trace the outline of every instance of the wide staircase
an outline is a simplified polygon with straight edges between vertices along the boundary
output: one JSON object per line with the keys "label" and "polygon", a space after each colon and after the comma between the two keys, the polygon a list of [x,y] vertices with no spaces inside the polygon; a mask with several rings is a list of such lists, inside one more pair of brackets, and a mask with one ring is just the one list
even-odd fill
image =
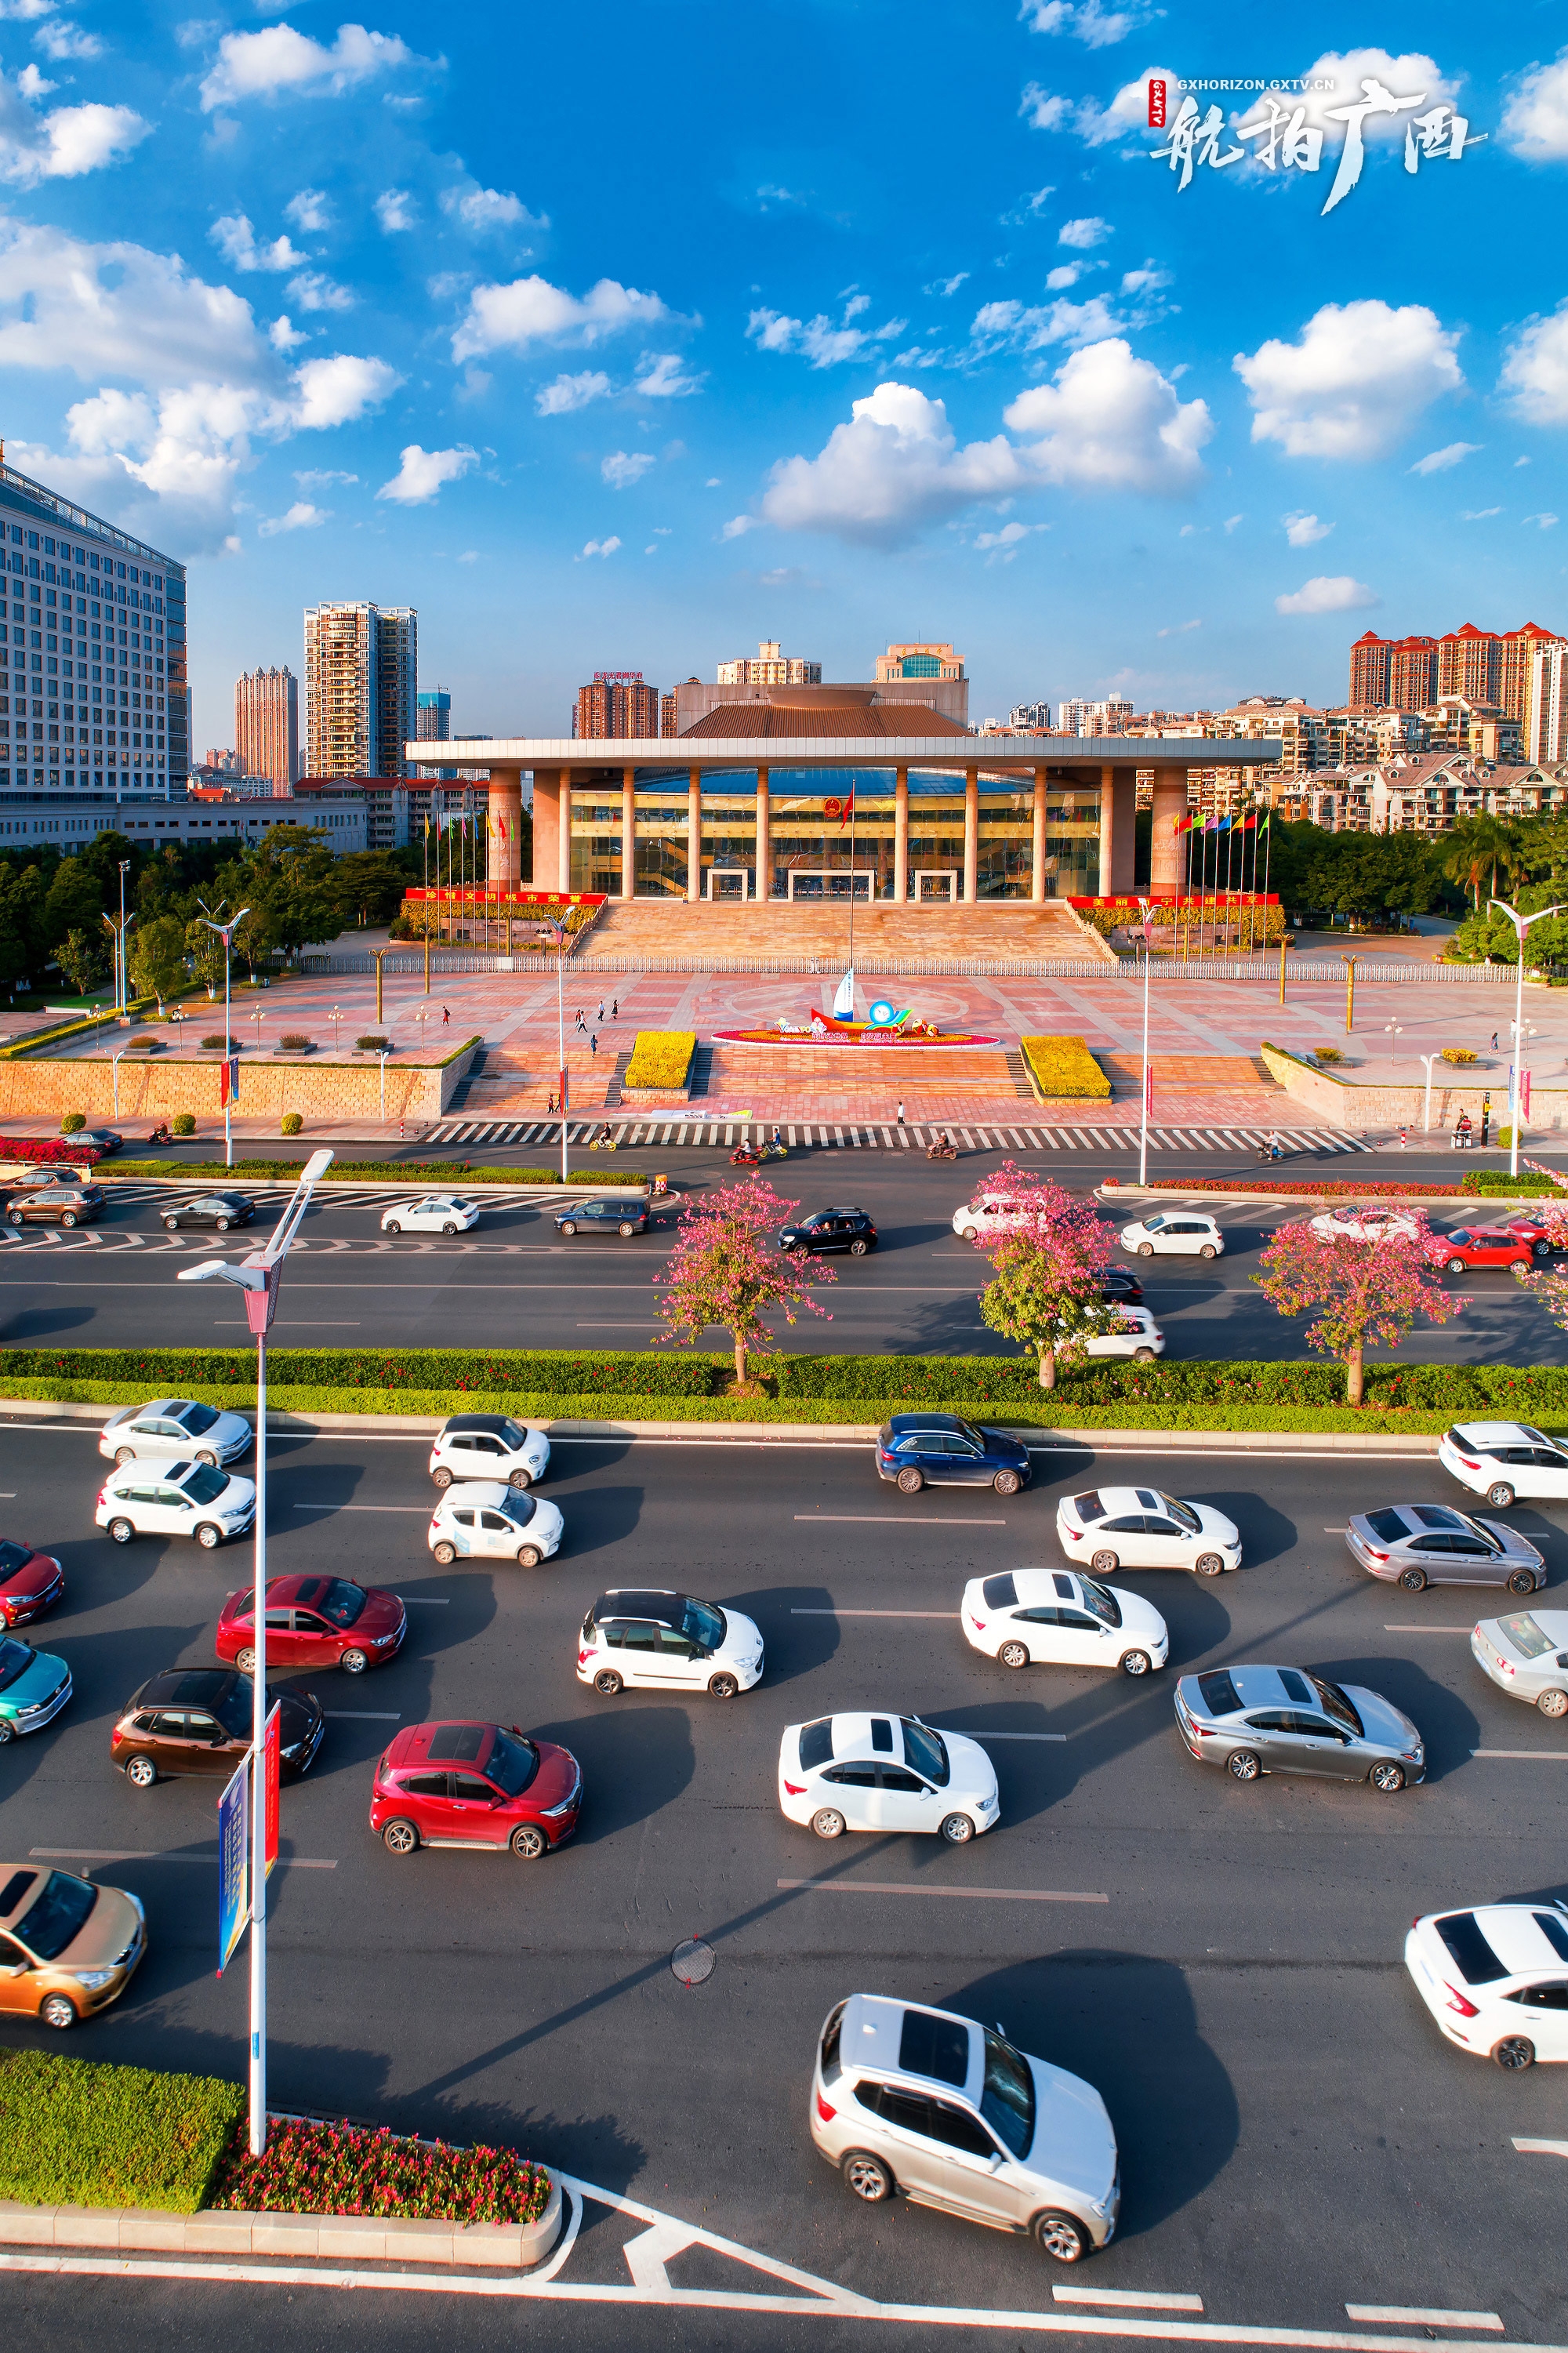
{"label": "wide staircase", "polygon": [[[583,972],[636,969],[744,970],[838,968],[847,960],[849,911],[847,902],[699,902],[638,900],[608,904],[573,962]],[[1114,951],[1063,902],[996,901],[973,906],[857,904],[854,913],[854,962],[861,973],[915,971],[931,962],[975,972],[992,965],[1058,960],[1116,964]]]}

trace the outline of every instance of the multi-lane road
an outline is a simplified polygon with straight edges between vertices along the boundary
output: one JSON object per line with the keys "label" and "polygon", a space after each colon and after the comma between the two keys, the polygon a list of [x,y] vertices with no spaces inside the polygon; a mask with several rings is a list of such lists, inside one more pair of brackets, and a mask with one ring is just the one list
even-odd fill
{"label": "multi-lane road", "polygon": [[[675,1210],[649,1235],[627,1240],[558,1236],[549,1199],[516,1198],[487,1207],[478,1228],[456,1238],[382,1235],[379,1217],[395,1194],[327,1186],[306,1219],[275,1332],[280,1345],[645,1347],[658,1328],[654,1278],[674,1240]],[[951,1230],[952,1213],[1006,1155],[977,1153],[948,1166],[894,1150],[816,1148],[764,1171],[765,1181],[805,1209],[854,1203],[876,1217],[880,1247],[866,1260],[835,1259],[838,1280],[820,1294],[832,1321],[809,1316],[776,1329],[779,1347],[816,1352],[1013,1352],[981,1322],[976,1295],[986,1267]],[[102,1346],[235,1342],[246,1328],[227,1291],[175,1285],[174,1271],[194,1256],[242,1252],[255,1239],[190,1231],[166,1238],[157,1214],[170,1197],[163,1187],[131,1179],[113,1183],[103,1223],[64,1236],[53,1229],[0,1229],[0,1339]],[[1269,1201],[1218,1207],[1228,1247],[1218,1262],[1157,1259],[1141,1270],[1173,1358],[1300,1356],[1306,1321],[1280,1320],[1252,1283],[1263,1239],[1289,1210]],[[1506,1273],[1492,1270],[1461,1278],[1468,1311],[1439,1330],[1423,1331],[1405,1353],[1443,1361],[1558,1363],[1568,1350],[1564,1335]],[[1352,1181],[1362,1176],[1454,1176],[1453,1155],[1336,1155],[1327,1152],[1290,1161],[1289,1173]],[[1137,1174],[1135,1156],[1097,1148],[1016,1155],[1078,1190]],[[659,1155],[673,1187],[689,1193],[730,1177],[727,1154],[710,1147]],[[1157,1161],[1161,1174],[1257,1176],[1256,1163],[1219,1151]],[[258,1229],[270,1225],[284,1194],[262,1187]],[[1447,1203],[1433,1213],[1438,1227],[1460,1224],[1464,1212]]]}
{"label": "multi-lane road", "polygon": [[[286,1790],[270,1940],[273,2103],[523,2147],[583,2183],[572,2247],[532,2306],[441,2290],[346,2295],[297,2280],[260,2293],[228,2277],[7,2276],[6,2343],[41,2353],[112,2328],[116,2343],[382,2344],[461,2331],[466,2343],[653,2348],[796,2345],[804,2322],[752,2297],[816,2301],[847,2347],[889,2342],[887,2306],[925,2308],[919,2342],[1022,2345],[1037,2330],[1321,2348],[1568,2340],[1561,2268],[1562,2157],[1521,2152],[1519,2141],[1563,2142],[1562,2085],[1549,2069],[1512,2077],[1443,2045],[1400,1966],[1410,1917],[1443,1904],[1563,1893],[1568,1754],[1561,1729],[1493,1691],[1469,1660],[1467,1629],[1498,1602],[1458,1590],[1412,1596],[1368,1582],[1344,1551],[1346,1513],[1380,1501],[1452,1498],[1432,1459],[1042,1452],[1029,1493],[892,1495],[861,1448],[563,1443],[545,1488],[567,1515],[563,1554],[539,1571],[433,1564],[424,1442],[386,1435],[275,1440],[269,1528],[273,1570],[324,1568],[395,1586],[410,1606],[411,1641],[380,1674],[307,1676],[329,1713],[326,1745],[306,1782]],[[248,1574],[249,1550],[111,1545],[90,1526],[100,1461],[89,1430],[0,1427],[0,1525],[60,1554],[70,1590],[32,1638],[68,1658],[77,1683],[70,1711],[0,1763],[0,1858],[47,1856],[135,1890],[148,1905],[151,1954],[123,2003],[69,2042],[83,2056],[242,2073],[245,1972],[216,1980],[215,1789],[192,1782],[134,1792],[108,1764],[110,1720],[145,1674],[207,1661],[223,1595]],[[813,2039],[833,2001],[856,1988],[954,2005],[1093,2080],[1109,2102],[1123,2156],[1121,2234],[1081,2274],[1061,2274],[1031,2247],[910,2206],[858,2210],[810,2149],[805,2110]],[[1137,1578],[1173,1628],[1170,1670],[1145,1683],[1049,1668],[1013,1674],[966,1649],[953,1613],[975,1570],[1055,1558],[1054,1501],[1064,1486],[1121,1474],[1218,1504],[1244,1530],[1245,1566],[1215,1585],[1165,1572]],[[432,1851],[395,1862],[365,1822],[374,1760],[394,1726],[447,1713],[483,1715],[563,1741],[583,1761],[587,1797],[578,1841],[540,1864]],[[900,1836],[825,1845],[780,1820],[773,1783],[782,1727],[808,1715],[868,1704],[914,1712],[987,1743],[1001,1779],[1001,1825],[961,1852]],[[1393,1800],[1339,1784],[1269,1779],[1247,1789],[1188,1759],[1171,1717],[1177,1672],[1246,1660],[1303,1663],[1387,1693],[1425,1733],[1430,1779]],[[574,1680],[575,1635],[586,1603],[612,1584],[674,1584],[751,1613],[767,1643],[759,1689],[729,1704],[653,1694],[601,1702]],[[1520,1510],[1561,1589],[1568,1577],[1563,1516]],[[669,1957],[692,1935],[717,1956],[700,1991],[676,1982]]]}

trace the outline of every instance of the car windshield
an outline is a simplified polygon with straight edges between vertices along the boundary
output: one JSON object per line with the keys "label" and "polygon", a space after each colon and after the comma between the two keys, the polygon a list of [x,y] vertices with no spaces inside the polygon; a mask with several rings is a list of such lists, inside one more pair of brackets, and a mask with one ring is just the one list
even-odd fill
{"label": "car windshield", "polygon": [[1088,1491],[1072,1498],[1073,1508],[1080,1524],[1087,1525],[1105,1517],[1105,1506],[1098,1491]]}
{"label": "car windshield", "polygon": [[521,1735],[498,1729],[492,1749],[485,1767],[487,1774],[510,1798],[516,1798],[529,1787],[538,1769],[539,1751],[532,1743]]}
{"label": "car windshield", "polygon": [[1026,2060],[999,2034],[984,2031],[984,2073],[980,2103],[982,2116],[1016,2158],[1023,2158],[1032,2143],[1035,2127],[1035,2093],[1033,2080]]}
{"label": "car windshield", "polygon": [[1160,1230],[1167,1221],[1162,1213],[1147,1218],[1143,1222],[1144,1231],[1152,1232]]}
{"label": "car windshield", "polygon": [[508,1449],[514,1451],[521,1451],[525,1446],[528,1433],[524,1428],[509,1419],[502,1422],[500,1434]]}
{"label": "car windshield", "polygon": [[0,1577],[6,1577],[19,1570],[32,1556],[30,1548],[7,1540],[0,1542]]}
{"label": "car windshield", "polygon": [[198,1464],[189,1477],[183,1482],[184,1492],[200,1505],[211,1504],[224,1493],[229,1483],[226,1474],[208,1464]]}
{"label": "car windshield", "polygon": [[1314,1674],[1307,1677],[1329,1717],[1359,1737],[1363,1734],[1363,1726],[1357,1712],[1342,1688]]}
{"label": "car windshield", "polygon": [[39,1961],[53,1962],[74,1941],[94,1908],[99,1892],[92,1884],[58,1871],[52,1871],[19,1923],[15,1924],[18,1936]]}
{"label": "car windshield", "polygon": [[501,1507],[507,1516],[518,1526],[526,1527],[535,1514],[537,1504],[534,1497],[528,1493],[510,1493]]}
{"label": "car windshield", "polygon": [[686,1639],[710,1651],[716,1651],[723,1642],[728,1629],[724,1612],[713,1606],[692,1599],[687,1599],[680,1630]]}
{"label": "car windshield", "polygon": [[32,1663],[36,1654],[28,1644],[8,1637],[0,1637],[0,1691],[4,1691],[17,1681]]}
{"label": "car windshield", "polygon": [[218,1419],[217,1410],[204,1403],[191,1402],[176,1417],[182,1429],[190,1436],[198,1437],[209,1430]]}
{"label": "car windshield", "polygon": [[1104,1623],[1112,1628],[1121,1625],[1121,1613],[1114,1594],[1105,1587],[1093,1579],[1079,1577],[1079,1586],[1083,1606]]}
{"label": "car windshield", "polygon": [[364,1590],[350,1580],[334,1578],[313,1606],[333,1624],[344,1628],[352,1626],[362,1613],[367,1598]]}
{"label": "car windshield", "polygon": [[1526,1659],[1539,1658],[1552,1650],[1553,1644],[1529,1612],[1509,1615],[1500,1620],[1500,1630],[1514,1651]]}
{"label": "car windshield", "polygon": [[946,1786],[950,1774],[948,1755],[940,1736],[914,1719],[901,1718],[906,1761],[935,1786]]}
{"label": "car windshield", "polygon": [[1192,1534],[1201,1532],[1201,1521],[1196,1512],[1188,1504],[1157,1491],[1159,1507],[1176,1521],[1179,1526]]}
{"label": "car windshield", "polygon": [[955,1418],[952,1427],[955,1433],[966,1439],[983,1451],[985,1448],[985,1438],[980,1430],[963,1419]]}
{"label": "car windshield", "polygon": [[219,1698],[207,1703],[213,1714],[231,1738],[244,1738],[251,1733],[254,1701],[249,1677],[237,1677],[233,1686]]}

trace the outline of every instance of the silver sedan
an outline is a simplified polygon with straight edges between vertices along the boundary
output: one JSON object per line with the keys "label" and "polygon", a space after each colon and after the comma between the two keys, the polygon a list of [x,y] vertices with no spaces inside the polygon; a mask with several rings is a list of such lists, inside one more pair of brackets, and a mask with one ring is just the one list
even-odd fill
{"label": "silver sedan", "polygon": [[1471,1653],[1489,1679],[1510,1696],[1534,1704],[1542,1714],[1553,1720],[1568,1715],[1568,1612],[1536,1610],[1509,1614],[1497,1620],[1477,1623],[1470,1637]]}
{"label": "silver sedan", "polygon": [[1337,1684],[1308,1671],[1263,1665],[1238,1665],[1180,1678],[1174,1702],[1179,1728],[1189,1752],[1200,1762],[1226,1767],[1241,1783],[1256,1781],[1263,1773],[1289,1772],[1348,1781],[1366,1781],[1382,1794],[1394,1794],[1425,1778],[1426,1761],[1423,1737],[1413,1723],[1384,1697],[1364,1687]]}
{"label": "silver sedan", "polygon": [[1529,1594],[1546,1582],[1544,1558],[1528,1538],[1505,1523],[1470,1515],[1450,1506],[1420,1504],[1388,1507],[1352,1517],[1346,1531],[1347,1545],[1354,1558],[1373,1577],[1416,1593],[1429,1585],[1452,1584],[1505,1587],[1517,1594]]}

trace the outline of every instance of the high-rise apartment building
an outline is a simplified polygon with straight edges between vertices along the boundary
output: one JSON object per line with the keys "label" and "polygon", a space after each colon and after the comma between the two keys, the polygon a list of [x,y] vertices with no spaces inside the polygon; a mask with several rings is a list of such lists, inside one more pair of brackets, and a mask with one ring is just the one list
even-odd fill
{"label": "high-rise apartment building", "polygon": [[1112,695],[1101,701],[1073,699],[1063,701],[1058,707],[1058,728],[1060,732],[1084,736],[1100,736],[1121,732],[1127,719],[1132,715],[1134,705],[1127,697]]}
{"label": "high-rise apartment building", "polygon": [[5,464],[0,442],[0,790],[167,795],[183,791],[190,765],[184,567]]}
{"label": "high-rise apartment building", "polygon": [[1415,711],[1426,709],[1435,702],[1437,690],[1437,639],[1427,635],[1411,635],[1390,644],[1389,702],[1394,709]]}
{"label": "high-rise apartment building", "polygon": [[584,740],[595,740],[657,737],[660,733],[660,691],[645,683],[641,671],[595,672],[593,682],[580,689],[574,711],[573,736]]}
{"label": "high-rise apartment building", "polygon": [[1348,705],[1352,709],[1373,710],[1389,705],[1392,643],[1369,629],[1351,647]]}
{"label": "high-rise apartment building", "polygon": [[1016,705],[1009,713],[1007,724],[1013,729],[1026,732],[1048,732],[1051,724],[1050,706],[1047,701]]}
{"label": "high-rise apartment building", "polygon": [[235,716],[237,771],[246,776],[269,776],[276,795],[289,795],[300,776],[298,681],[287,666],[258,668],[242,674],[235,686]]}
{"label": "high-rise apartment building", "polygon": [[1458,695],[1476,702],[1497,702],[1500,690],[1501,639],[1496,633],[1484,632],[1468,623],[1438,639],[1437,695]]}
{"label": "high-rise apartment building", "polygon": [[755,659],[744,658],[718,665],[715,681],[721,685],[819,685],[822,681],[822,667],[820,662],[782,656],[780,641],[762,641]]}
{"label": "high-rise apartment building", "polygon": [[889,644],[886,653],[876,658],[875,677],[879,683],[900,679],[963,679],[965,674],[963,660],[949,643]]}
{"label": "high-rise apartment building", "polygon": [[1504,714],[1524,724],[1527,719],[1531,694],[1533,655],[1539,646],[1563,643],[1562,634],[1528,622],[1516,630],[1504,634],[1500,641],[1500,684],[1496,699]]}
{"label": "high-rise apartment building", "polygon": [[1522,747],[1526,760],[1538,765],[1568,760],[1568,646],[1561,639],[1543,638],[1536,643],[1531,657]]}
{"label": "high-rise apartment building", "polygon": [[309,607],[305,614],[305,663],[309,774],[319,776],[377,775],[401,777],[407,773],[403,746],[416,734],[416,615],[415,608],[384,608],[369,602],[342,602]]}

